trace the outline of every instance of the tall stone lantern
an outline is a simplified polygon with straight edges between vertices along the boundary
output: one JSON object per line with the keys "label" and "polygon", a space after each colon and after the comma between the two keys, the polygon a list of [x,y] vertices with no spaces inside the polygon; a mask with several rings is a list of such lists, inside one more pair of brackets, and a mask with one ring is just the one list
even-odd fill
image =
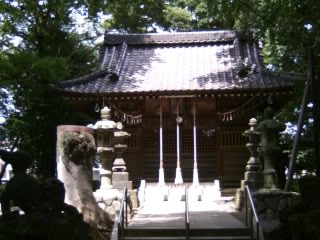
{"label": "tall stone lantern", "polygon": [[101,166],[100,173],[101,181],[100,190],[109,189],[114,189],[122,190],[125,185],[128,189],[132,189],[132,183],[129,179],[129,175],[127,171],[126,164],[123,158],[123,152],[127,149],[127,145],[123,143],[125,139],[131,135],[123,130],[123,126],[121,122],[115,122],[110,120],[111,116],[111,111],[108,107],[104,107],[101,111],[101,120],[97,121],[93,127],[95,129],[96,137],[97,152]]}
{"label": "tall stone lantern", "polygon": [[109,189],[113,188],[111,179],[112,173],[112,167],[114,155],[114,148],[112,138],[113,140],[115,130],[118,124],[111,120],[110,119],[110,110],[108,107],[104,107],[101,111],[101,120],[97,121],[94,126],[96,133],[97,151],[101,165],[100,174],[101,178],[101,182],[100,189]]}
{"label": "tall stone lantern", "polygon": [[257,131],[256,126],[257,128],[257,121],[255,118],[251,118],[249,122],[249,124],[250,128],[243,133],[243,137],[244,136],[248,137],[248,142],[246,145],[250,153],[250,157],[247,163],[246,168],[244,184],[249,186],[252,190],[257,190],[262,187],[263,180],[262,171],[262,166],[259,155],[258,150],[260,139],[261,134]]}
{"label": "tall stone lantern", "polygon": [[246,171],[244,174],[244,178],[241,182],[241,188],[237,189],[235,199],[235,205],[238,210],[242,209],[245,199],[244,200],[245,192],[245,186],[248,185],[252,191],[256,191],[263,186],[263,179],[262,166],[259,155],[258,150],[260,139],[261,134],[257,130],[257,121],[255,118],[251,118],[249,121],[250,128],[248,130],[244,131],[243,136],[248,137],[248,142],[246,145],[250,153],[250,156],[246,166]]}
{"label": "tall stone lantern", "polygon": [[264,112],[264,117],[265,119],[261,122],[257,128],[257,130],[261,132],[261,139],[259,148],[259,152],[263,158],[264,166],[263,175],[264,173],[264,189],[276,189],[278,186],[278,178],[276,173],[275,164],[276,166],[276,161],[280,153],[279,138],[279,133],[284,130],[284,126],[280,125],[277,121],[273,119],[273,110],[269,105]]}
{"label": "tall stone lantern", "polygon": [[[100,207],[106,211],[112,216],[115,217],[120,205],[120,202],[123,196],[122,192],[123,188],[119,189],[119,181],[122,180],[121,184],[125,184],[129,190],[132,189],[132,182],[128,180],[129,177],[126,171],[126,165],[122,157],[122,153],[128,146],[123,144],[124,138],[130,136],[130,135],[122,130],[123,127],[121,122],[115,122],[111,120],[111,111],[108,107],[104,107],[101,111],[101,120],[98,121],[91,127],[95,129],[97,152],[101,164],[100,175],[101,184],[99,189],[94,192],[94,196]],[[115,179],[113,171],[120,168],[125,176],[119,179]],[[129,196],[134,195],[129,192]],[[116,164],[117,168],[114,168]]]}

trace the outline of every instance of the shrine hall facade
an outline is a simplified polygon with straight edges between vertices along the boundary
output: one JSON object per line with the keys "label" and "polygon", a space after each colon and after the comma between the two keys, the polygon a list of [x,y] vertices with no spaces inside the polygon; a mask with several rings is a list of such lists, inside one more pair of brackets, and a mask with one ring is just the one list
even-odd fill
{"label": "shrine hall facade", "polygon": [[98,110],[107,105],[112,110],[112,120],[122,122],[125,130],[132,135],[127,140],[128,147],[124,156],[131,179],[137,184],[142,178],[149,182],[159,182],[159,169],[163,169],[165,182],[172,182],[176,180],[177,167],[181,169],[182,181],[192,183],[195,167],[198,171],[199,182],[211,182],[218,179],[235,187],[240,184],[249,156],[246,146],[247,140],[242,134],[248,127],[249,119],[262,112],[271,99],[274,110],[278,110],[292,96],[293,82],[289,74],[269,72],[263,65],[258,42],[250,35],[234,31],[207,31],[205,32],[190,32],[151,34],[114,34],[106,33],[100,59],[100,69],[86,76],[61,82],[59,88],[67,101],[75,108],[99,120]]}

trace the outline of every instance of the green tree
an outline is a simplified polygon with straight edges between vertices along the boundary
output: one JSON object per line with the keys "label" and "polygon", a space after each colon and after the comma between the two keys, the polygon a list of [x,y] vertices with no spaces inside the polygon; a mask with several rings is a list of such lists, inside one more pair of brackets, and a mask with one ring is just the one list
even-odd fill
{"label": "green tree", "polygon": [[104,13],[110,17],[105,21],[104,26],[107,31],[115,30],[119,32],[133,32],[137,33],[146,32],[155,32],[157,25],[162,24],[164,21],[163,13],[165,5],[163,0],[158,1],[148,0],[138,0],[134,1],[118,0],[108,0],[104,10]]}
{"label": "green tree", "polygon": [[180,31],[203,30],[213,29],[218,27],[209,14],[207,4],[205,0],[172,0],[167,2],[166,7],[164,13],[166,21],[164,26],[166,30]]}
{"label": "green tree", "polygon": [[[309,0],[304,1],[294,0],[283,1],[277,0],[243,0],[233,1],[223,0],[213,1],[207,0],[209,8],[210,14],[216,18],[220,19],[223,26],[229,28],[254,31],[263,43],[263,58],[267,67],[273,70],[277,70],[289,72],[297,72],[319,76],[320,70],[316,68],[314,62],[318,62],[320,53],[319,45],[320,37],[319,18],[320,20],[320,2]],[[319,94],[320,84],[318,78],[313,78],[311,93],[309,99],[313,104],[313,124],[308,123],[305,117],[305,128],[304,132],[309,132],[311,127],[315,144],[312,148],[301,147],[306,149],[297,157],[301,163],[301,156],[310,156],[310,152],[313,151],[315,160],[313,165],[316,169],[318,177],[320,174],[320,162],[319,158],[320,152],[319,148],[320,138],[319,122],[320,116],[320,98]],[[283,121],[295,123],[297,122],[300,105],[302,97],[304,83],[297,84],[295,97],[283,110],[280,116]],[[309,57],[310,50],[313,54],[313,57]]]}
{"label": "green tree", "polygon": [[123,0],[109,0],[103,12],[110,17],[105,21],[104,28],[108,31],[115,30],[119,32],[130,32],[135,33],[165,31],[183,31],[200,30],[217,28],[216,24],[209,15],[206,0],[158,0],[160,1],[144,0],[129,1]]}
{"label": "green tree", "polygon": [[[20,137],[19,147],[31,153],[34,160],[34,169],[39,176],[47,177],[55,175],[55,166],[56,126],[62,123],[69,123],[71,115],[55,87],[58,81],[83,75],[96,67],[96,49],[83,42],[95,40],[89,32],[78,34],[73,18],[75,13],[86,15],[88,20],[97,21],[95,13],[100,9],[99,1],[58,1],[54,0],[40,1],[30,1],[26,0],[12,1],[6,0],[0,2],[0,47],[1,51],[0,66],[0,78],[1,86],[7,89],[12,95],[16,110],[5,123],[5,128],[11,137]],[[18,40],[18,45],[14,40]]]}

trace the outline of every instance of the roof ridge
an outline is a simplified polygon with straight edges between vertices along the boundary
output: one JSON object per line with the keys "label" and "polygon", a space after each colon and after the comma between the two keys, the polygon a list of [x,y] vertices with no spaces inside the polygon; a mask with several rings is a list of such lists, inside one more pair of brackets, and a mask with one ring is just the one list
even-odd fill
{"label": "roof ridge", "polygon": [[152,33],[128,33],[124,34],[116,33],[105,33],[105,45],[120,44],[125,41],[128,44],[164,44],[187,43],[200,43],[226,41],[230,41],[235,39],[244,37],[243,31],[229,30],[218,30],[214,31],[204,31],[182,32],[174,32]]}

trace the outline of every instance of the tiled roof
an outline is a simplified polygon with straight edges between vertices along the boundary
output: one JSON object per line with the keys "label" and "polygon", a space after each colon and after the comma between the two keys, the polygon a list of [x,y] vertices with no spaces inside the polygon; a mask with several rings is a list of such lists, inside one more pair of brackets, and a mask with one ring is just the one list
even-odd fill
{"label": "tiled roof", "polygon": [[76,79],[61,82],[61,87],[64,91],[89,94],[95,93],[118,94],[157,94],[162,95],[168,93],[199,92],[203,91],[211,93],[229,91],[235,92],[283,89],[292,87],[292,79],[284,77],[276,77],[265,70],[261,62],[258,44],[237,32],[229,31],[213,31],[211,32],[200,32],[153,34],[106,34],[104,47],[101,57],[101,69],[95,73]]}
{"label": "tiled roof", "polygon": [[128,44],[170,44],[193,43],[218,42],[234,40],[236,38],[241,38],[245,36],[241,32],[231,31],[210,31],[208,32],[189,32],[167,33],[161,33],[139,34],[110,34],[106,33],[104,41],[105,41],[105,45],[122,44],[124,41]]}

